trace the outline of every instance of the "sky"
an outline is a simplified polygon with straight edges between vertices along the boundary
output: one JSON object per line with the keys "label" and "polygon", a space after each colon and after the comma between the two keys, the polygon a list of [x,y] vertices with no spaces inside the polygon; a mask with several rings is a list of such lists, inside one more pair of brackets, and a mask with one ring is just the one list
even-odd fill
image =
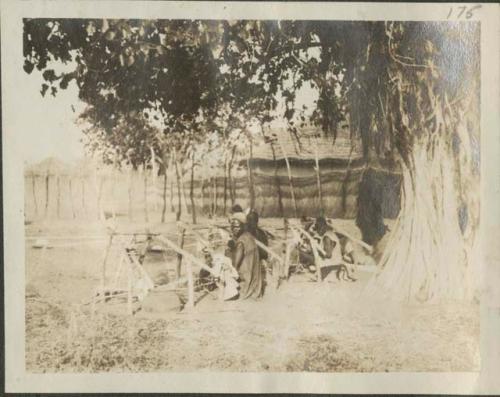
{"label": "sky", "polygon": [[[19,129],[23,135],[22,139],[29,143],[25,148],[25,162],[33,163],[52,156],[67,162],[71,162],[84,156],[84,148],[80,140],[82,136],[82,127],[75,124],[78,114],[86,107],[78,98],[78,91],[76,86],[73,82],[67,89],[58,92],[55,98],[47,93],[45,97],[41,96],[40,91],[42,80],[41,74],[36,70],[30,75],[24,74],[23,84],[19,85],[18,92],[24,99],[26,117],[21,118],[21,124]],[[37,129],[36,133],[32,132],[33,128]],[[71,108],[72,104],[76,112]]]}
{"label": "sky", "polygon": [[[26,117],[21,118],[22,141],[30,143],[24,149],[24,162],[28,164],[36,163],[48,157],[55,157],[65,162],[71,163],[80,159],[85,156],[85,150],[81,140],[83,136],[83,126],[76,123],[78,115],[85,109],[85,105],[78,97],[78,89],[73,80],[67,90],[59,90],[54,98],[49,92],[42,98],[40,91],[43,80],[40,72],[35,70],[29,75],[23,72],[23,84],[19,84],[18,93],[22,96],[25,107]],[[301,108],[303,104],[309,104],[317,98],[317,92],[305,84],[298,94],[296,102],[297,108]],[[284,104],[279,99],[278,113],[284,113]],[[277,128],[286,126],[281,122],[274,122],[273,127]],[[54,66],[57,72],[60,67]],[[31,132],[36,127],[36,133]]]}

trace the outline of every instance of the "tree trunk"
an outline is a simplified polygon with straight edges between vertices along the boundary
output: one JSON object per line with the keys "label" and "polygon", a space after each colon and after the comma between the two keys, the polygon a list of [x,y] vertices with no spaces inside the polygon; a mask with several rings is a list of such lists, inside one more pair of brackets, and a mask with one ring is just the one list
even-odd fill
{"label": "tree trunk", "polygon": [[144,192],[144,209],[145,223],[149,222],[148,203],[148,189],[147,176],[147,172],[146,163],[144,163],[143,168],[143,175],[144,189],[143,194]]}
{"label": "tree trunk", "polygon": [[163,181],[163,192],[162,196],[163,204],[162,210],[161,221],[163,223],[165,223],[166,218],[167,202],[167,190],[168,186],[167,173],[167,169],[165,166],[164,170]]}
{"label": "tree trunk", "polygon": [[131,167],[129,171],[128,180],[128,212],[129,220],[133,222],[133,168]]}
{"label": "tree trunk", "polygon": [[182,213],[181,192],[181,180],[178,163],[177,158],[176,150],[174,149],[173,153],[174,157],[174,161],[176,177],[177,185],[178,205],[176,216],[176,220],[179,221],[181,218]]}
{"label": "tree trunk", "polygon": [[38,205],[36,191],[36,179],[35,175],[33,175],[31,176],[32,184],[32,192],[34,204],[35,214],[36,217],[38,214]]}
{"label": "tree trunk", "polygon": [[49,204],[49,179],[50,177],[48,173],[47,174],[45,178],[45,188],[46,192],[45,203],[45,212],[44,216],[46,217],[48,216]]}
{"label": "tree trunk", "polygon": [[152,179],[151,183],[152,185],[152,189],[150,189],[152,193],[153,199],[153,208],[156,212],[159,209],[158,204],[157,180],[158,170],[156,159],[156,154],[154,150],[153,146],[150,146],[151,160],[151,169]]}
{"label": "tree trunk", "polygon": [[[96,179],[97,191],[97,213],[98,211],[97,218],[99,220],[103,220],[104,216],[102,206],[102,194],[104,182],[104,178],[100,177],[99,180]],[[97,172],[96,174],[96,178],[97,178]]]}
{"label": "tree trunk", "polygon": [[72,218],[75,219],[76,217],[74,201],[73,196],[72,180],[70,176],[69,179],[69,190],[70,202],[72,214]]}
{"label": "tree trunk", "polygon": [[[112,216],[113,220],[116,220],[116,191],[115,193],[117,177],[116,176],[116,171],[117,173],[116,168],[112,171],[111,195],[111,206]],[[116,163],[115,166],[116,167]]]}
{"label": "tree trunk", "polygon": [[231,157],[229,161],[228,168],[228,172],[229,188],[230,194],[231,206],[235,206],[235,196],[236,196],[235,192],[234,181],[232,175],[232,167],[233,165],[236,148],[236,146],[233,146],[232,151]]}
{"label": "tree trunk", "polygon": [[401,198],[401,210],[396,223],[388,237],[388,242],[379,263],[381,271],[368,285],[368,291],[385,294],[397,300],[418,301],[432,301],[440,299],[462,299],[471,295],[471,289],[469,271],[464,241],[458,221],[458,197],[454,180],[454,160],[446,141],[441,134],[437,134],[425,142],[414,145],[408,164],[402,163],[403,176]]}
{"label": "tree trunk", "polygon": [[317,215],[321,215],[324,216],[324,208],[322,194],[321,176],[319,163],[318,144],[318,139],[317,138],[315,141],[315,168],[317,183],[318,193],[319,207],[320,213]]}
{"label": "tree trunk", "polygon": [[175,212],[174,201],[174,182],[175,181],[171,180],[170,187],[170,209],[173,214]]}
{"label": "tree trunk", "polygon": [[56,178],[56,185],[57,203],[57,217],[59,220],[60,216],[60,178],[58,175]]}
{"label": "tree trunk", "polygon": [[278,165],[273,145],[271,145],[271,149],[273,157],[274,167],[274,174],[276,186],[277,187],[278,199],[279,215],[283,218],[285,218],[284,208],[282,200],[282,195],[279,176],[278,175]]}
{"label": "tree trunk", "polygon": [[213,216],[216,217],[217,215],[217,178],[215,175],[213,178]]}
{"label": "tree trunk", "polygon": [[85,194],[85,177],[82,177],[81,182],[81,199],[82,211],[85,212],[86,212]]}
{"label": "tree trunk", "polygon": [[247,157],[247,170],[249,183],[250,203],[250,208],[255,208],[255,188],[254,184],[253,171],[251,165],[251,161],[253,158],[253,142],[251,138],[250,141],[250,155],[248,159]]}
{"label": "tree trunk", "polygon": [[196,211],[194,199],[194,176],[195,160],[195,156],[194,151],[193,149],[192,156],[191,168],[190,181],[190,195],[191,211],[193,224],[197,224]]}
{"label": "tree trunk", "polygon": [[295,195],[293,183],[293,179],[291,169],[288,158],[283,145],[282,145],[282,144],[279,138],[279,136],[277,140],[279,144],[284,157],[285,162],[286,164],[289,183],[292,201],[294,208],[294,214],[295,218],[298,218],[298,210]]}
{"label": "tree trunk", "polygon": [[227,155],[224,157],[226,157],[224,163],[224,170],[223,189],[223,213],[226,214],[227,210],[227,180],[228,164]]}
{"label": "tree trunk", "polygon": [[[177,253],[176,274],[177,281],[179,278],[180,280],[181,274],[181,269],[183,257],[181,253]],[[183,227],[182,230],[178,231],[178,245],[181,249],[184,247],[185,235],[186,230]]]}
{"label": "tree trunk", "polygon": [[201,212],[204,213],[205,213],[205,178],[204,173],[202,173],[201,186],[200,190],[201,200]]}
{"label": "tree trunk", "polygon": [[[188,207],[188,202],[186,193],[186,189],[184,183],[184,175],[181,174],[180,177],[180,181],[182,197],[182,203],[184,211],[188,214],[190,213],[190,211]],[[182,167],[179,167],[180,170],[182,170]],[[181,163],[178,164],[181,165]]]}

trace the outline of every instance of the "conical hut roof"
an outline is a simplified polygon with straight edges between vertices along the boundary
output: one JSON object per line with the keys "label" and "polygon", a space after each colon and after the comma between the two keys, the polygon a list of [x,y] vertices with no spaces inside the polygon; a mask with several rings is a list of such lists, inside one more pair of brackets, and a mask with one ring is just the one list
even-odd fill
{"label": "conical hut roof", "polygon": [[289,131],[285,128],[275,129],[271,129],[266,132],[266,137],[272,137],[271,143],[264,140],[257,142],[253,150],[253,158],[265,160],[278,160],[283,159],[286,155],[289,159],[306,160],[312,160],[317,156],[319,160],[327,159],[354,160],[362,157],[362,149],[359,140],[351,138],[349,128],[344,128],[339,130],[336,137],[326,135],[317,127],[309,126],[299,130],[296,137]]}
{"label": "conical hut roof", "polygon": [[71,173],[71,166],[68,164],[55,157],[49,157],[39,162],[34,164],[27,165],[25,169],[25,173],[33,175],[45,176],[48,175],[65,175]]}

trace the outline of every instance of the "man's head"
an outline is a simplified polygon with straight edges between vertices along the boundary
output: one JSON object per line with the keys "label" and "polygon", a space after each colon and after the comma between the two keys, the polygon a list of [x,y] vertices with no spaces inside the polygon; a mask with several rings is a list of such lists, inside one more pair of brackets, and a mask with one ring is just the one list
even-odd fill
{"label": "man's head", "polygon": [[202,250],[205,262],[208,266],[212,266],[213,262],[213,258],[212,255],[209,250],[206,247]]}
{"label": "man's head", "polygon": [[234,238],[238,238],[242,233],[247,220],[245,214],[242,212],[237,212],[233,214],[232,215],[230,219],[230,225],[232,233]]}
{"label": "man's head", "polygon": [[324,235],[327,231],[329,227],[326,220],[323,216],[321,216],[316,219],[316,220],[314,228],[316,232],[320,235]]}
{"label": "man's head", "polygon": [[238,204],[235,204],[231,209],[231,214],[242,212],[243,212],[243,211],[242,207]]}

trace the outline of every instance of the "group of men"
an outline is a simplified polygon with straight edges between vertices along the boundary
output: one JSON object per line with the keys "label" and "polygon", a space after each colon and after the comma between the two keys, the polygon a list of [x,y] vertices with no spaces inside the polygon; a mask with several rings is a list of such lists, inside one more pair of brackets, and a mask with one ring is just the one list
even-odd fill
{"label": "group of men", "polygon": [[[205,258],[206,264],[217,271],[212,273],[205,270],[200,271],[200,280],[205,281],[213,277],[213,273],[218,274],[219,284],[225,300],[240,299],[257,299],[263,296],[266,280],[268,234],[258,226],[259,217],[257,211],[250,209],[243,211],[242,206],[236,205],[232,208],[229,220],[231,236],[227,244],[224,255],[219,254],[216,258],[209,252],[205,250]],[[303,232],[297,246],[299,267],[316,274],[323,279],[333,272],[339,279],[354,281],[350,274],[348,266],[357,262],[351,241],[340,233],[336,233],[323,216],[314,219],[302,217],[301,224]],[[213,283],[211,288],[216,288]]]}
{"label": "group of men", "polygon": [[354,248],[350,240],[345,235],[335,232],[324,217],[320,216],[314,220],[309,218],[303,217],[301,220],[301,227],[305,233],[301,235],[300,241],[298,245],[299,259],[299,265],[311,272],[317,272],[319,267],[319,276],[322,280],[335,270],[335,274],[338,280],[342,276],[344,280],[354,281],[350,274],[348,266],[357,264],[357,260]]}

